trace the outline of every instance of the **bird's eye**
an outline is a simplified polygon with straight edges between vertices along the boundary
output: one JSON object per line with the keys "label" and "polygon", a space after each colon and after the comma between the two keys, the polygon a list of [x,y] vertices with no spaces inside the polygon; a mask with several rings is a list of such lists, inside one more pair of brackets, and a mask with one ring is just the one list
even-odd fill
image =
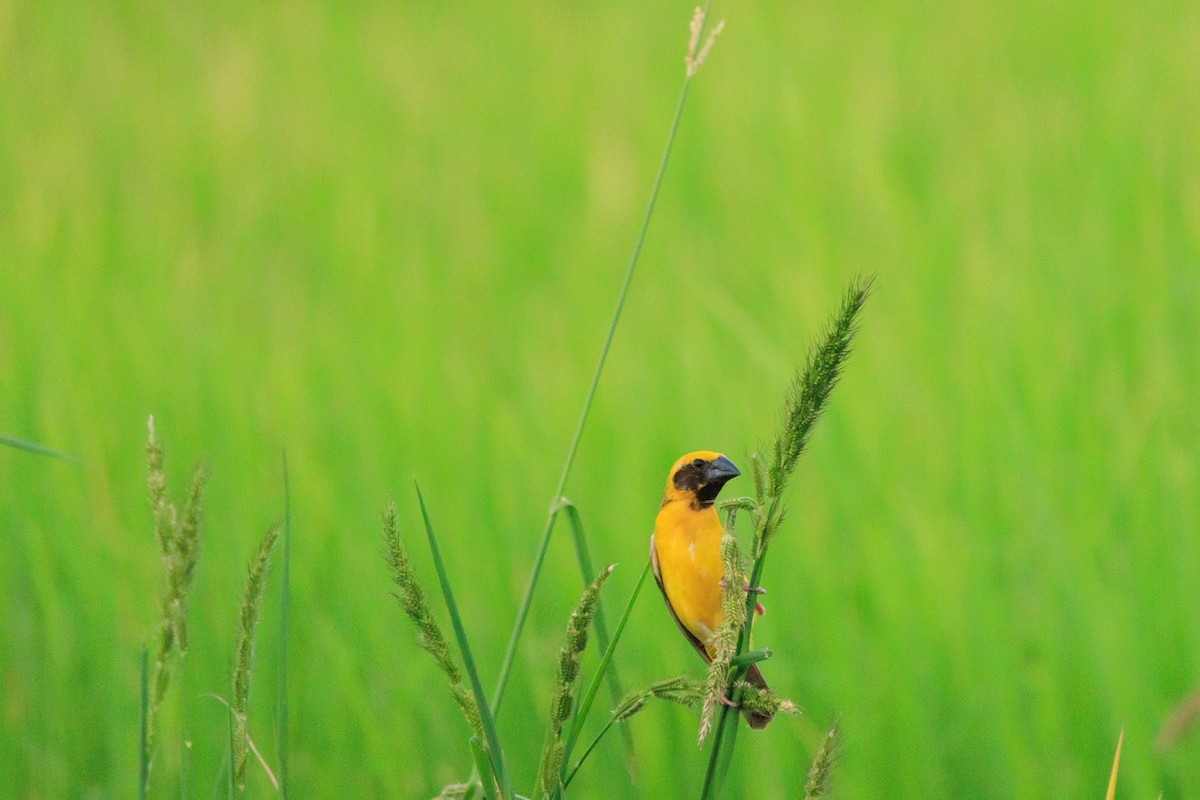
{"label": "bird's eye", "polygon": [[703,459],[697,458],[693,460],[692,465],[697,468],[702,467],[704,463]]}

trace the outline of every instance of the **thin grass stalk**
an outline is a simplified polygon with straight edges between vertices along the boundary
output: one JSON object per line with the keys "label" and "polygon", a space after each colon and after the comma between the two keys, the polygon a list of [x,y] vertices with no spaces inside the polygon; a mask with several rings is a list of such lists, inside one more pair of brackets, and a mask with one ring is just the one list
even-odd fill
{"label": "thin grass stalk", "polygon": [[138,779],[137,794],[138,800],[145,800],[148,792],[149,766],[148,733],[149,711],[148,662],[148,651],[144,646],[142,653],[140,671],[140,725],[138,759]]}
{"label": "thin grass stalk", "polygon": [[[518,642],[524,627],[566,485],[581,439],[583,431],[617,327],[663,181],[680,122],[684,105],[695,70],[689,66],[680,90],[665,146],[642,220],[618,295],[614,309],[586,395],[553,498],[528,581],[518,611],[493,692],[491,706],[493,714],[498,715]],[[712,4],[709,0],[704,14]]]}
{"label": "thin grass stalk", "polygon": [[254,557],[250,563],[240,605],[232,683],[232,699],[231,704],[235,727],[233,771],[239,790],[244,790],[246,769],[249,754],[248,735],[248,701],[254,652],[254,636],[260,615],[270,557],[279,537],[281,528],[277,524],[271,526],[261,541]]}
{"label": "thin grass stalk", "polygon": [[190,755],[191,749],[189,703],[190,699],[188,685],[185,654],[181,653],[178,664],[178,680],[181,715],[180,760],[180,800],[188,800],[190,793],[190,772],[191,762]]}
{"label": "thin grass stalk", "polygon": [[227,759],[228,763],[227,778],[227,796],[228,800],[234,800],[235,795],[234,784],[235,786],[234,767],[234,715],[232,709],[227,704],[227,723],[228,727],[227,748]]}
{"label": "thin grass stalk", "polygon": [[644,708],[649,699],[657,698],[694,708],[700,701],[703,691],[701,685],[682,676],[656,682],[646,689],[627,696],[621,700],[613,710],[610,717],[595,736],[578,761],[563,780],[563,788],[567,788],[581,767],[598,745],[608,731],[615,725],[626,720]]}
{"label": "thin grass stalk", "polygon": [[464,627],[455,602],[446,570],[440,554],[433,528],[419,486],[414,482],[430,549],[438,575],[443,595],[457,639],[465,670],[468,674],[485,736],[487,750],[497,777],[502,800],[511,800],[513,796],[511,780],[506,767],[504,756],[496,730],[494,718],[483,691]]}
{"label": "thin grass stalk", "polygon": [[288,753],[289,749],[288,710],[288,650],[290,619],[290,555],[291,533],[290,490],[286,452],[282,456],[284,501],[279,612],[279,636],[276,714],[276,735],[280,793],[283,800],[287,800],[289,782]]}
{"label": "thin grass stalk", "polygon": [[[576,553],[584,586],[588,585],[595,577],[580,514],[577,507],[564,497],[562,504],[572,531]],[[593,620],[598,645],[602,653],[608,655],[610,651],[610,640],[601,597],[597,604]],[[625,694],[615,666],[602,661],[598,675],[604,674],[614,703],[618,703]],[[631,780],[634,780],[634,753],[632,737],[629,726],[620,728],[621,736],[626,754],[626,764]],[[568,754],[578,728],[582,723],[581,713],[586,718],[587,710],[581,705],[572,724],[571,735],[567,741]],[[645,577],[645,570],[638,586],[638,592]],[[593,700],[595,687],[589,687]],[[590,708],[589,700],[585,707]]]}
{"label": "thin grass stalk", "polygon": [[30,453],[47,456],[70,462],[78,465],[82,464],[81,460],[76,456],[54,450],[38,443],[4,435],[0,435],[0,444]]}

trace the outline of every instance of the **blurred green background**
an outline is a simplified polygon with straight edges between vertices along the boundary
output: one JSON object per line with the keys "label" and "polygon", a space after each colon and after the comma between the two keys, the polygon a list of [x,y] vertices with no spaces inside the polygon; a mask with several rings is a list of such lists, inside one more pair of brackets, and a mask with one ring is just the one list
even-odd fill
{"label": "blurred green background", "polygon": [[[396,497],[418,569],[433,588],[410,479],[421,479],[487,686],[491,686],[666,135],[680,80],[691,5],[632,3],[0,3],[0,430],[79,455],[82,468],[0,447],[0,797],[108,798],[135,794],[139,650],[155,629],[159,569],[144,481],[145,419],[155,413],[176,494],[198,459],[211,468],[205,537],[192,603],[191,688],[226,694],[239,586],[256,540],[283,513],[281,452],[288,452],[293,500],[292,774],[294,797],[427,797],[468,771],[467,729],[394,600],[382,553],[379,510]],[[681,452],[712,447],[739,461],[773,430],[784,385],[853,274],[878,274],[854,356],[793,482],[790,519],[765,572],[768,611],[755,636],[776,653],[763,672],[808,712],[741,739],[729,796],[793,797],[823,732],[836,717],[846,733],[836,781],[838,797],[1101,797],[1120,729],[1127,731],[1118,798],[1200,794],[1200,731],[1161,752],[1151,743],[1164,716],[1200,679],[1200,416],[1200,6],[1189,2],[717,3],[728,26],[693,86],[662,196],[567,492],[582,508],[596,562],[621,562],[606,594],[613,615],[639,574],[667,468]],[[532,782],[557,648],[581,583],[564,529],[553,542],[500,723],[521,788]],[[695,797],[704,769],[690,713],[663,705],[633,719],[640,797]],[[617,663],[629,687],[701,666],[650,590],[638,604]],[[194,796],[207,798],[223,755],[224,709],[201,697],[193,702]],[[261,630],[250,732],[273,753],[275,598]],[[615,738],[581,776],[581,796],[634,796]],[[155,797],[177,792],[174,692],[154,776]]]}

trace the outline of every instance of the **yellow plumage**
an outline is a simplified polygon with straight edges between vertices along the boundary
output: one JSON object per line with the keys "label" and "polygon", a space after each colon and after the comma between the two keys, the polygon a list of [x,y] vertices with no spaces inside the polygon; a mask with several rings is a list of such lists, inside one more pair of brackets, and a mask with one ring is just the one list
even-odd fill
{"label": "yellow plumage", "polygon": [[[697,451],[681,457],[671,469],[651,540],[651,559],[654,573],[669,610],[686,638],[707,662],[715,655],[711,643],[714,632],[725,618],[721,606],[723,567],[720,556],[720,544],[723,528],[715,508],[716,497],[725,483],[740,473],[727,458],[713,451]],[[752,665],[745,677],[747,682],[764,689],[766,684],[756,666]],[[762,728],[771,717],[759,714],[746,714],[751,727]]]}

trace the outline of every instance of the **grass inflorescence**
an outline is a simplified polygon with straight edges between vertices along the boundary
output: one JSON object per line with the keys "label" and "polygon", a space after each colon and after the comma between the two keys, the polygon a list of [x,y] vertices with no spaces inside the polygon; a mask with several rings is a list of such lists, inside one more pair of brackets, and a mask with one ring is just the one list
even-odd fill
{"label": "grass inflorescence", "polygon": [[[738,511],[748,511],[754,527],[753,563],[745,597],[737,597],[745,609],[727,617],[718,637],[729,637],[726,627],[736,625],[737,643],[735,657],[740,656],[748,649],[753,625],[756,596],[770,543],[785,518],[786,506],[782,499],[786,487],[839,378],[857,329],[859,315],[870,293],[871,279],[853,279],[844,295],[839,309],[791,382],[785,395],[782,419],[766,460],[758,452],[751,455],[750,464],[754,498],[736,498],[725,505],[731,524]],[[737,734],[736,712],[727,705],[719,710],[701,794],[702,799],[714,796],[732,753]],[[726,682],[718,690],[732,693],[732,705],[746,704],[746,710],[753,711],[756,704],[764,710],[795,710],[794,704],[756,690],[746,699],[751,688],[739,681],[744,668],[727,670],[717,664]],[[732,584],[741,588],[740,564],[726,562],[724,569],[726,600]],[[702,716],[701,734],[709,733]]]}
{"label": "grass inflorescence", "polygon": [[161,566],[160,614],[153,654],[153,665],[149,679],[148,702],[145,712],[146,742],[146,781],[152,768],[157,718],[171,682],[173,658],[183,659],[187,652],[189,641],[187,614],[187,602],[198,557],[202,518],[202,496],[207,474],[200,465],[195,468],[185,500],[182,517],[168,496],[163,450],[156,433],[154,418],[150,416],[147,423],[148,433],[146,452],[148,472],[147,482]]}
{"label": "grass inflorescence", "polygon": [[280,534],[280,525],[272,525],[268,529],[249,565],[240,604],[233,663],[231,708],[234,728],[233,743],[233,763],[234,779],[239,788],[244,787],[249,752],[252,747],[248,731],[248,705],[254,653],[255,632],[260,615],[268,568],[272,552]]}
{"label": "grass inflorescence", "polygon": [[840,726],[835,724],[826,734],[812,761],[810,768],[807,774],[804,790],[804,800],[816,800],[827,795],[829,791],[831,775],[838,757]]}
{"label": "grass inflorescence", "polygon": [[546,793],[557,792],[560,782],[560,772],[564,753],[563,728],[571,719],[574,706],[575,692],[580,672],[580,661],[588,641],[588,633],[597,604],[600,590],[616,566],[610,563],[596,578],[584,592],[569,618],[564,645],[560,650],[555,683],[550,706],[550,718],[542,754],[538,785]]}
{"label": "grass inflorescence", "polygon": [[388,504],[383,514],[383,520],[387,559],[393,570],[393,579],[399,589],[395,596],[406,614],[418,630],[418,644],[431,655],[446,679],[452,694],[475,736],[483,740],[483,731],[477,704],[469,688],[465,685],[462,673],[454,657],[449,644],[432,613],[424,592],[416,576],[399,535],[395,502]]}

